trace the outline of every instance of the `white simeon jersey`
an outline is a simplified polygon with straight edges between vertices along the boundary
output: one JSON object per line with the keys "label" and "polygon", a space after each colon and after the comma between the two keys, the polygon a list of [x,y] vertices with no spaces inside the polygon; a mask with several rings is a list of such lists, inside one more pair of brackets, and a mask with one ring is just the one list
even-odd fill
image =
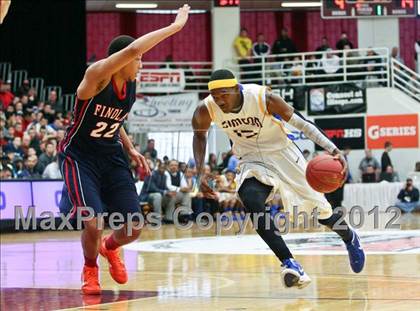
{"label": "white simeon jersey", "polygon": [[233,143],[233,151],[239,159],[238,174],[236,178],[238,190],[246,178],[255,177],[262,183],[273,186],[273,190],[267,201],[272,199],[274,193],[280,193],[283,203],[288,210],[292,212],[292,206],[302,206],[306,209],[311,210],[317,207],[320,213],[319,219],[329,218],[332,213],[331,206],[322,194],[312,189],[307,182],[305,177],[306,161],[300,151],[287,136],[288,132],[282,121],[269,113],[266,104],[266,87],[253,84],[240,85],[244,101],[241,110],[237,113],[224,113],[218,106],[210,95],[203,100],[213,122],[226,133]]}
{"label": "white simeon jersey", "polygon": [[287,137],[287,129],[283,126],[283,122],[267,112],[266,107],[265,93],[266,87],[261,86],[254,84],[242,84],[244,101],[242,108],[238,113],[225,113],[219,108],[210,95],[204,101],[207,107],[212,120],[218,127],[222,128],[233,142],[233,151],[238,157],[242,157],[250,153],[261,152],[275,152],[280,150],[292,143]]}

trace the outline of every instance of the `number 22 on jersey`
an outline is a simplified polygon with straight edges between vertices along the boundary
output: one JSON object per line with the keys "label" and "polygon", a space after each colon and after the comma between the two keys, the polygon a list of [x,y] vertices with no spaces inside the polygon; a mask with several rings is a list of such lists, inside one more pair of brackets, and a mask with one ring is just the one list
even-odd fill
{"label": "number 22 on jersey", "polygon": [[90,135],[91,137],[100,138],[102,137],[107,138],[112,138],[114,134],[118,128],[120,123],[118,122],[113,124],[108,127],[108,123],[104,122],[98,122],[95,129],[91,131]]}

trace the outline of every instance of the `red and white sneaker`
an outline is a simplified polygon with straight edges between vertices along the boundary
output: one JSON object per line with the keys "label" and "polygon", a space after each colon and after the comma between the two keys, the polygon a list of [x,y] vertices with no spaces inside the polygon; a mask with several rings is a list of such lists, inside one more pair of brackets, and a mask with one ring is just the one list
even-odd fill
{"label": "red and white sneaker", "polygon": [[82,280],[83,284],[81,289],[83,294],[88,295],[98,295],[101,293],[101,289],[99,284],[98,275],[98,267],[90,267],[85,265],[83,268],[82,276]]}
{"label": "red and white sneaker", "polygon": [[125,266],[120,257],[119,252],[120,254],[119,248],[112,250],[108,250],[105,245],[105,240],[106,242],[107,237],[103,237],[100,245],[99,252],[102,256],[106,258],[109,264],[109,271],[112,277],[116,282],[120,284],[124,284],[128,281],[128,277],[127,272]]}

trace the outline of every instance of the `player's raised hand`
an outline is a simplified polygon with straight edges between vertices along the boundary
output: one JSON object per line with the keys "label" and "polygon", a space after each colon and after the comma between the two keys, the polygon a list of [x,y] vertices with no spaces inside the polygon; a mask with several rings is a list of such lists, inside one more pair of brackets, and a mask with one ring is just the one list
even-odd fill
{"label": "player's raised hand", "polygon": [[186,23],[188,19],[190,8],[190,6],[186,4],[184,4],[184,6],[179,9],[175,20],[173,23],[173,25],[178,29],[176,30],[181,30],[184,26]]}
{"label": "player's raised hand", "polygon": [[133,148],[128,151],[128,154],[132,160],[134,160],[139,166],[144,168],[146,172],[146,174],[148,177],[151,173],[148,163],[144,156],[140,154],[137,150]]}

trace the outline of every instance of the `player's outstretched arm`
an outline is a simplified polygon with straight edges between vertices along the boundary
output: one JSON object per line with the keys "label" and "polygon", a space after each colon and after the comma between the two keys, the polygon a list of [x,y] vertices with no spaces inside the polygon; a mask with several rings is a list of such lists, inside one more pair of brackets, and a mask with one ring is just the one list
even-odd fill
{"label": "player's outstretched arm", "polygon": [[211,124],[211,118],[207,108],[204,104],[200,104],[196,109],[193,116],[192,121],[192,125],[194,133],[193,138],[193,152],[197,170],[199,178],[198,181],[200,187],[203,193],[210,198],[211,198],[215,195],[212,189],[208,185],[204,178],[204,163],[206,150],[207,138],[207,133],[209,128]]}
{"label": "player's outstretched arm", "polygon": [[211,118],[207,108],[204,104],[200,104],[196,109],[193,116],[192,121],[192,125],[194,133],[193,138],[193,152],[197,170],[198,174],[202,174],[203,172],[207,140],[207,133],[209,128],[211,124]]}
{"label": "player's outstretched arm", "polygon": [[174,22],[168,26],[149,33],[137,39],[125,48],[114,54],[93,64],[87,69],[83,80],[79,86],[77,92],[78,97],[81,99],[87,99],[92,97],[98,93],[110,80],[113,74],[117,72],[132,61],[148,51],[162,41],[181,30],[187,22],[190,8],[187,4],[180,8]]}
{"label": "player's outstretched arm", "polygon": [[336,155],[338,160],[343,164],[343,172],[347,171],[347,164],[344,158],[341,154],[340,151],[331,140],[327,138],[325,134],[315,125],[311,122],[305,119],[299,112],[295,112],[293,107],[292,107],[285,102],[284,99],[277,95],[273,94],[268,90],[266,93],[266,102],[268,113],[280,115],[281,118],[296,128],[302,131],[305,135],[307,137],[333,155]]}

